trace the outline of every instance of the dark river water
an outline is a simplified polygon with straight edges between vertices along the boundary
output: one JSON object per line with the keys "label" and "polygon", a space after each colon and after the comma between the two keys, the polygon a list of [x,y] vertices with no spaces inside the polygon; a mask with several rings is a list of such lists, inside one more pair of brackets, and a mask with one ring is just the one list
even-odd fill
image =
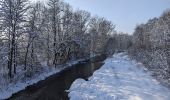
{"label": "dark river water", "polygon": [[105,56],[101,56],[94,58],[80,64],[75,65],[64,70],[59,73],[52,76],[43,81],[38,82],[38,83],[28,87],[24,90],[20,92],[15,94],[10,98],[7,100],[68,100],[68,93],[64,90],[68,90],[73,82],[75,80],[79,78],[84,78],[82,79],[88,80],[89,77],[92,76],[93,72],[98,69],[103,65],[103,61],[105,58]]}

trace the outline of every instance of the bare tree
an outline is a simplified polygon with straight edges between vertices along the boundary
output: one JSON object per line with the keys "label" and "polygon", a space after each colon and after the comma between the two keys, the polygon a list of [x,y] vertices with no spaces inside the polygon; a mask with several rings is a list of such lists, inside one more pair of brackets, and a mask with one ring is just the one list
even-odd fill
{"label": "bare tree", "polygon": [[3,26],[7,29],[9,30],[5,33],[10,34],[8,35],[9,43],[9,53],[8,60],[9,76],[12,77],[12,68],[14,68],[14,73],[16,73],[16,51],[17,43],[16,38],[18,38],[21,34],[23,31],[21,29],[23,26],[24,21],[25,23],[25,14],[28,8],[27,3],[29,2],[26,0],[2,0],[1,3],[1,11],[3,18],[3,23],[4,21]]}
{"label": "bare tree", "polygon": [[[51,12],[51,16],[52,30],[53,35],[54,34],[53,38],[54,36],[53,43],[53,47],[54,51],[53,49],[54,56],[53,63],[56,68],[57,62],[57,43],[59,40],[60,42],[61,37],[60,39],[60,11],[61,13],[60,5],[60,1],[58,0],[49,0],[48,4],[50,8],[49,11]],[[58,41],[56,40],[58,39]]]}

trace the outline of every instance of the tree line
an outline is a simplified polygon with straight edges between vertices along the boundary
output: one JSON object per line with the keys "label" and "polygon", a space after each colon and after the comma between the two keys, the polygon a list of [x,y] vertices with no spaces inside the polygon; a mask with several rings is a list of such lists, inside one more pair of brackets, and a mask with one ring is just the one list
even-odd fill
{"label": "tree line", "polygon": [[135,31],[133,35],[133,44],[129,52],[134,58],[140,61],[144,64],[145,64],[148,69],[152,71],[157,78],[161,80],[165,83],[170,85],[169,83],[170,75],[170,10],[167,10],[158,18],[149,19],[147,23],[138,25],[135,29]]}
{"label": "tree line", "polygon": [[67,3],[66,3],[61,0],[48,0],[46,4],[40,2],[32,3],[27,0],[0,0],[0,66],[1,76],[6,77],[7,75],[10,79],[15,76],[19,70],[21,70],[29,74],[24,74],[28,76],[34,73],[40,69],[43,62],[46,62],[48,66],[52,66],[57,67],[57,65],[65,63],[70,60],[74,60],[82,58],[89,57],[95,54],[101,54],[106,52],[106,45],[111,39],[112,35],[115,31],[115,25],[111,24],[113,23],[104,18],[96,16],[92,16],[89,12],[82,10],[78,10],[74,11],[72,7]]}

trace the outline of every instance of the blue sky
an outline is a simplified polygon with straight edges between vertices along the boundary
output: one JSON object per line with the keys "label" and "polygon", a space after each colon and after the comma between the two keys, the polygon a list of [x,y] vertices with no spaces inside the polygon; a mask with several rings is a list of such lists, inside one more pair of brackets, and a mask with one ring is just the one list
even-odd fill
{"label": "blue sky", "polygon": [[148,19],[155,17],[159,17],[166,9],[170,8],[170,0],[64,0],[69,3],[73,6],[74,9],[78,9],[86,10],[92,13],[92,15],[96,15],[107,18],[107,19],[112,21],[116,26],[116,30],[124,32],[133,33],[135,26],[138,24],[147,22]]}
{"label": "blue sky", "polygon": [[[136,25],[141,23],[145,23],[151,18],[155,17],[159,17],[166,9],[170,9],[170,0],[63,0],[66,2],[70,3],[70,5],[72,5],[75,10],[79,8],[80,9],[89,11],[92,15],[96,15],[107,18],[107,19],[112,21],[116,26],[116,30],[119,31],[131,33],[133,33],[134,29]],[[32,0],[34,1],[36,0]],[[44,0],[46,1],[48,0]]]}

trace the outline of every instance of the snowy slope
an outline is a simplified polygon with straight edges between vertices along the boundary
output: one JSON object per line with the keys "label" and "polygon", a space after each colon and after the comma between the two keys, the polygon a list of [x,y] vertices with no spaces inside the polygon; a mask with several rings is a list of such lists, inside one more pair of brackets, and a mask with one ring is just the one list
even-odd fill
{"label": "snowy slope", "polygon": [[65,68],[72,67],[70,66],[75,65],[85,60],[86,59],[79,59],[79,60],[67,62],[64,67],[63,65],[61,68],[49,67],[46,65],[48,64],[42,63],[42,67],[44,67],[44,69],[42,73],[40,74],[35,75],[35,77],[30,78],[32,79],[26,80],[19,80],[15,83],[11,83],[5,87],[0,88],[0,100],[2,100],[6,99],[10,97],[14,94],[20,91],[25,89],[26,87],[37,83],[42,80],[44,80],[52,75],[53,75],[65,69]]}
{"label": "snowy slope", "polygon": [[120,54],[116,54],[112,57],[105,60],[105,64],[102,67],[102,68],[95,72],[92,77],[89,78],[89,82],[82,79],[77,79],[72,85],[69,91],[69,96],[71,100],[170,100],[170,90],[163,86],[157,81],[148,73],[145,71],[147,71],[141,64],[134,61],[131,61],[125,53],[118,53]]}

